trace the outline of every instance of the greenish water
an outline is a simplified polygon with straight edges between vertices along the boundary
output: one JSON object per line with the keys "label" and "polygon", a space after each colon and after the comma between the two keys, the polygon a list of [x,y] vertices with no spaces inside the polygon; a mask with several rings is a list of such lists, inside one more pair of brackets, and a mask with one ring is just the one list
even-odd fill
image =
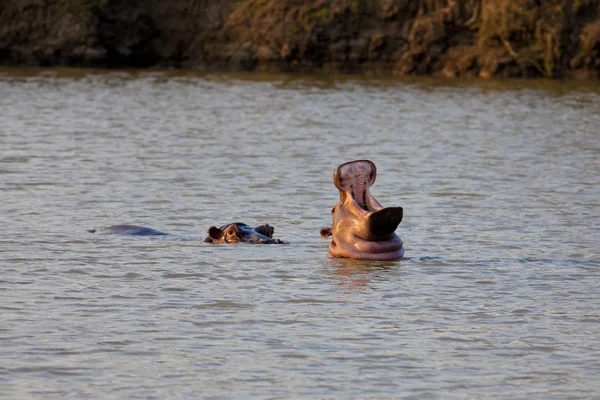
{"label": "greenish water", "polygon": [[[600,86],[594,82],[517,81],[369,80],[354,77],[230,74],[202,74],[174,71],[4,70],[0,70],[0,365],[0,398],[208,398],[212,399],[321,398],[407,398],[590,399],[598,395],[600,363],[600,229]],[[330,259],[319,229],[331,223],[330,210],[339,197],[332,181],[333,169],[347,160],[370,158],[378,167],[377,181],[370,191],[385,206],[403,206],[405,217],[397,232],[405,242],[406,259],[395,262],[370,262]],[[208,227],[235,221],[272,224],[287,246],[211,245],[201,242]],[[140,238],[91,235],[85,230],[120,223],[142,224],[172,233],[170,237]]]}

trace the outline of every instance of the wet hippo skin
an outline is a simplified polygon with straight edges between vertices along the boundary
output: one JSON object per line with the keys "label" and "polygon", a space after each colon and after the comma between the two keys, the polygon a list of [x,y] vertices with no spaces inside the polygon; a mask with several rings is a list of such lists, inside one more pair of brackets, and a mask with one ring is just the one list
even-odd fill
{"label": "wet hippo skin", "polygon": [[213,226],[209,228],[207,237],[203,241],[216,244],[221,243],[239,243],[241,242],[257,244],[281,244],[286,242],[279,239],[273,239],[274,228],[268,224],[252,227],[246,224],[238,222],[224,225],[219,228]]}
{"label": "wet hippo skin", "polygon": [[334,185],[339,189],[340,201],[332,208],[332,227],[321,229],[321,236],[325,238],[331,236],[332,240],[329,245],[329,256],[336,257],[370,260],[396,260],[402,258],[404,253],[403,241],[395,232],[403,217],[403,207],[390,207],[384,208],[371,194],[369,190],[371,185],[375,182],[377,170],[374,163],[368,160],[358,160],[342,164],[334,171]]}
{"label": "wet hippo skin", "polygon": [[168,235],[168,233],[160,231],[150,228],[141,226],[133,225],[115,225],[111,226],[97,229],[91,229],[87,231],[91,233],[106,234],[128,235],[137,236],[155,236]]}

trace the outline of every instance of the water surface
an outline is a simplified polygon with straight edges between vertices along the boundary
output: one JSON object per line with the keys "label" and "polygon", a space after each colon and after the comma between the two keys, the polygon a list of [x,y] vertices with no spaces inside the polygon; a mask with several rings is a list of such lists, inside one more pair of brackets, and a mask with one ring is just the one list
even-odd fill
{"label": "water surface", "polygon": [[[588,399],[600,392],[600,236],[600,85],[591,82],[396,80],[317,76],[208,74],[162,71],[7,70],[0,70],[0,397],[8,399],[95,398],[208,398],[212,399],[321,398],[416,398]],[[341,162],[370,158],[378,167],[377,180],[371,191],[384,206],[403,206],[405,217],[397,232],[405,240],[406,258],[395,262],[366,262],[327,258],[327,241],[319,236],[320,228],[330,225],[330,209],[340,197],[332,182],[333,171]],[[208,227],[235,221],[272,224],[287,246],[211,245],[201,242]],[[142,238],[91,235],[87,229],[121,223],[141,224],[172,233],[170,237]]]}

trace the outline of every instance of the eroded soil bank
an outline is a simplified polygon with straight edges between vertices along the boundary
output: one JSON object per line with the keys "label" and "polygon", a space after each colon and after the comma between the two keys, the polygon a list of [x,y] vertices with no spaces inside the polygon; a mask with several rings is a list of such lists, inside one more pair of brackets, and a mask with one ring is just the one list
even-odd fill
{"label": "eroded soil bank", "polygon": [[256,0],[1,0],[0,5],[0,64],[17,65],[108,67],[170,67],[229,70],[354,72],[403,75],[409,74],[446,76],[579,78],[596,79],[600,77],[600,0]]}

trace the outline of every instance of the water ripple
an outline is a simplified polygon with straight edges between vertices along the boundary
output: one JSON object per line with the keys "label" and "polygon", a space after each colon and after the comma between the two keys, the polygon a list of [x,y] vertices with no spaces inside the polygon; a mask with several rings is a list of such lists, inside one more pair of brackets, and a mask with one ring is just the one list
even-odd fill
{"label": "water ripple", "polygon": [[[353,398],[594,398],[599,391],[600,352],[598,295],[600,200],[600,86],[592,82],[506,81],[502,82],[450,81],[425,78],[367,80],[349,77],[225,74],[172,71],[86,71],[60,70],[0,70],[0,192],[2,199],[0,246],[0,317],[0,398],[198,398]],[[332,182],[333,169],[345,160],[373,159],[379,171],[371,193],[385,206],[404,206],[405,217],[397,232],[405,241],[406,258],[392,263],[330,259],[319,229],[331,224],[330,209],[340,197]],[[273,225],[277,236],[291,243],[284,246],[212,245],[201,242],[209,227],[233,221]],[[94,236],[87,229],[121,223],[141,224],[172,233],[166,238]]]}

